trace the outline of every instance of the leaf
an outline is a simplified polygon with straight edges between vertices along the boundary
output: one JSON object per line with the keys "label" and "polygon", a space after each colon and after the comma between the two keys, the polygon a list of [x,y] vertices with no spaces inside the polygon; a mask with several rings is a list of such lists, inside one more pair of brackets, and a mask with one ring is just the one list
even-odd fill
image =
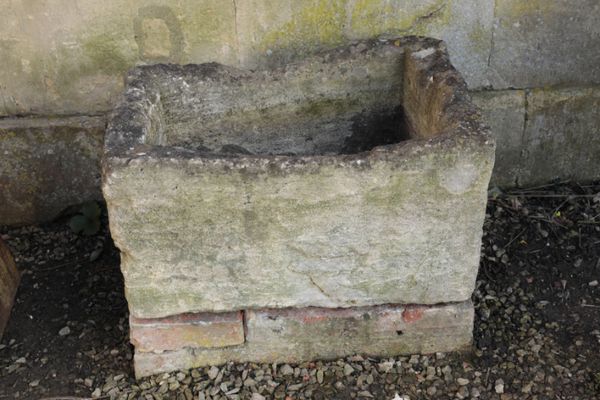
{"label": "leaf", "polygon": [[88,224],[88,220],[85,216],[81,215],[76,215],[71,218],[69,222],[69,225],[71,229],[74,233],[78,233],[84,230],[84,229]]}
{"label": "leaf", "polygon": [[99,219],[101,211],[99,206],[98,205],[95,201],[85,202],[81,207],[81,210],[80,210],[82,214],[91,220]]}

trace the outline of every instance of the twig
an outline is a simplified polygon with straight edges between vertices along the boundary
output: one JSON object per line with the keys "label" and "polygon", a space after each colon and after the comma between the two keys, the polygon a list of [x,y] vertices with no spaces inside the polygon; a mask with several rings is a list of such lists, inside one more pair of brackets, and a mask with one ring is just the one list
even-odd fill
{"label": "twig", "polygon": [[528,189],[524,189],[523,192],[529,192],[534,190],[539,189],[550,187],[557,186],[571,182],[572,181],[566,180],[564,181],[551,183],[538,186],[529,188]]}
{"label": "twig", "polygon": [[86,260],[84,259],[75,259],[77,260],[73,260],[59,264],[55,265],[51,267],[40,269],[33,269],[31,270],[35,273],[40,272],[46,272],[51,271],[65,267],[78,264],[83,262]]}
{"label": "twig", "polygon": [[506,249],[519,237],[525,232],[527,228],[524,228],[524,229],[511,239],[504,247]]}
{"label": "twig", "polygon": [[585,304],[581,304],[582,307],[597,308],[599,308],[600,310],[600,305]]}

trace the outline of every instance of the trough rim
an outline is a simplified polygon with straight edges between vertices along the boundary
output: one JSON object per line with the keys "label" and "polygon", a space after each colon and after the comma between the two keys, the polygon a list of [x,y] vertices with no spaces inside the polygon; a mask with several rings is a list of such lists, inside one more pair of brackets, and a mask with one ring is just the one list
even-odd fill
{"label": "trough rim", "polygon": [[[444,40],[420,36],[403,36],[389,39],[371,39],[355,41],[348,45],[322,51],[300,61],[269,69],[246,70],[215,63],[189,64],[158,64],[138,66],[129,71],[125,79],[125,89],[117,105],[109,116],[105,138],[102,164],[104,177],[116,166],[142,163],[149,160],[178,164],[183,162],[236,169],[255,167],[259,170],[275,167],[298,168],[308,165],[331,165],[352,164],[360,166],[383,160],[413,157],[452,148],[485,147],[493,153],[495,149],[495,140],[488,125],[484,123],[480,109],[472,101],[465,80],[452,64]],[[420,78],[420,85],[438,84],[445,81],[452,90],[443,106],[443,113],[447,118],[447,128],[428,138],[412,137],[396,143],[378,146],[366,151],[350,154],[281,155],[261,154],[223,154],[183,148],[179,146],[146,144],[146,139],[150,129],[148,110],[140,106],[140,102],[145,102],[148,107],[152,107],[150,96],[156,96],[155,89],[146,84],[149,75],[178,74],[189,74],[201,68],[225,68],[239,73],[244,77],[255,77],[266,70],[283,72],[287,69],[309,64],[319,57],[347,57],[350,47],[363,44],[370,48],[377,46],[391,46],[405,48],[405,62],[410,58],[424,74]],[[430,48],[434,50],[421,57],[417,53]]]}

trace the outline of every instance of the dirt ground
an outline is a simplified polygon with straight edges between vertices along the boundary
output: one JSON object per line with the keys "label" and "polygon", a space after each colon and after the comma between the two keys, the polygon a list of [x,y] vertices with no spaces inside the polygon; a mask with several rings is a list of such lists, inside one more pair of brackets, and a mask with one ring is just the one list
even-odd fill
{"label": "dirt ground", "polygon": [[132,373],[132,348],[128,341],[128,318],[118,254],[110,239],[105,216],[100,232],[92,237],[71,233],[66,218],[47,225],[16,228],[0,227],[0,233],[12,249],[23,275],[12,316],[0,345],[0,399],[79,399],[83,398],[140,399],[336,399],[359,398],[392,399],[600,399],[600,184],[581,185],[570,183],[505,193],[491,191],[484,231],[482,260],[474,299],[476,311],[473,351],[468,353],[375,359],[357,356],[339,360],[291,365],[231,364],[218,368],[204,368],[152,377],[136,382]]}

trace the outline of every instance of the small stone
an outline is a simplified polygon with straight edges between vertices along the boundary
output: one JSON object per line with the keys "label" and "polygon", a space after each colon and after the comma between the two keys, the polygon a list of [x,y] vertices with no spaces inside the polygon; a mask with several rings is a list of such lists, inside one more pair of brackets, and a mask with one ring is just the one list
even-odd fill
{"label": "small stone", "polygon": [[59,336],[65,336],[70,334],[71,332],[69,327],[67,326],[66,326],[61,329],[60,328],[59,333],[58,331]]}
{"label": "small stone", "polygon": [[430,396],[434,396],[436,394],[437,390],[437,388],[436,387],[432,385],[433,386],[428,387],[426,391],[426,393]]}
{"label": "small stone", "polygon": [[98,398],[100,397],[102,393],[100,388],[96,388],[92,393],[92,395],[91,393],[92,398]]}
{"label": "small stone", "polygon": [[386,373],[390,372],[393,368],[395,364],[395,362],[393,361],[386,361],[378,364],[379,371],[382,373]]}
{"label": "small stone", "polygon": [[319,384],[322,384],[324,380],[324,373],[322,369],[319,369],[317,372],[317,380]]}
{"label": "small stone", "polygon": [[213,380],[218,376],[219,372],[219,368],[215,367],[217,366],[213,366],[209,369],[208,373],[208,377],[212,380]]}
{"label": "small stone", "polygon": [[37,387],[39,385],[40,381],[41,380],[34,380],[29,383],[30,388],[31,387]]}
{"label": "small stone", "polygon": [[594,280],[590,282],[587,284],[591,287],[595,287],[598,286],[599,283],[598,280]]}
{"label": "small stone", "polygon": [[292,375],[294,374],[294,370],[290,365],[286,364],[280,368],[280,373],[285,376]]}
{"label": "small stone", "polygon": [[348,376],[352,374],[355,370],[350,364],[345,364],[344,367],[344,375]]}
{"label": "small stone", "polygon": [[504,393],[504,383],[502,379],[498,379],[495,383],[495,391],[497,394],[501,394]]}
{"label": "small stone", "polygon": [[255,393],[252,394],[251,400],[266,400],[266,398],[260,394],[255,392]]}
{"label": "small stone", "polygon": [[456,398],[457,397],[460,399],[464,399],[468,397],[469,396],[469,392],[467,388],[465,386],[461,386],[456,394]]}
{"label": "small stone", "polygon": [[462,378],[457,378],[457,383],[461,386],[463,386],[468,385],[470,381],[468,379]]}

